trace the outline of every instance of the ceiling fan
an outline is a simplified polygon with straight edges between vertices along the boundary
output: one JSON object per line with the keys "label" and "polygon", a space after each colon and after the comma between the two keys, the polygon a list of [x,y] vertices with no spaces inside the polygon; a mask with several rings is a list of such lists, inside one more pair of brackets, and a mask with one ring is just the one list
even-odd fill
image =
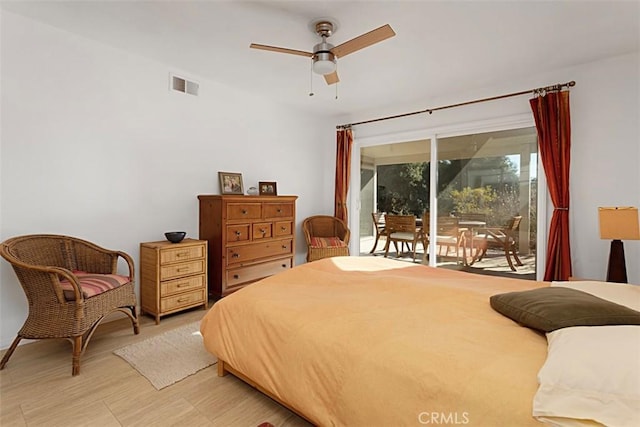
{"label": "ceiling fan", "polygon": [[249,48],[251,48],[309,57],[313,59],[313,72],[323,75],[328,85],[337,83],[339,80],[336,69],[336,58],[340,58],[357,51],[389,38],[395,36],[393,29],[387,24],[354,38],[339,45],[335,46],[327,42],[327,38],[331,36],[337,29],[337,21],[327,18],[321,18],[311,22],[309,26],[313,32],[317,33],[322,38],[321,42],[315,45],[312,52],[252,43]]}

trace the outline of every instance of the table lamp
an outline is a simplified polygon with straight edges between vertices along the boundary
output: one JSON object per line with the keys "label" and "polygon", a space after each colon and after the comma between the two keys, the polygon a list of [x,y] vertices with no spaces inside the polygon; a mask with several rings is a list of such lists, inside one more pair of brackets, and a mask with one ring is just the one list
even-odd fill
{"label": "table lamp", "polygon": [[640,240],[640,229],[638,217],[638,208],[632,207],[599,207],[600,239],[612,239],[611,243],[607,274],[607,282],[627,283],[627,276],[624,249],[622,240]]}

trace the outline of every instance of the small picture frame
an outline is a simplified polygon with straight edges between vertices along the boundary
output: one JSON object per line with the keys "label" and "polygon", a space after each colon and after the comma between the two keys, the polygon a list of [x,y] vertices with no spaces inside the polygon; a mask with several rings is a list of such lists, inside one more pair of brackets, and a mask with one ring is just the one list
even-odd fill
{"label": "small picture frame", "polygon": [[259,188],[259,195],[267,195],[276,196],[277,194],[277,186],[276,182],[268,182],[264,181],[264,182],[260,181],[258,186]]}
{"label": "small picture frame", "polygon": [[220,182],[221,192],[222,195],[229,194],[243,195],[244,191],[242,177],[242,173],[218,172]]}

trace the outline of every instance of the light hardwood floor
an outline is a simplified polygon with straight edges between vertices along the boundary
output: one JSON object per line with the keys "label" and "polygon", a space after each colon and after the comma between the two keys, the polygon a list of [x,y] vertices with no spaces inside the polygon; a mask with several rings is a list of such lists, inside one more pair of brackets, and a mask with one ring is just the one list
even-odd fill
{"label": "light hardwood floor", "polygon": [[81,361],[81,373],[75,377],[71,377],[71,344],[65,340],[40,340],[18,347],[0,375],[0,426],[225,426],[254,427],[267,421],[276,426],[311,426],[306,421],[231,375],[218,378],[215,364],[159,392],[125,361],[112,353],[115,349],[200,319],[206,313],[201,308],[162,318],[157,327],[151,317],[141,316],[141,333],[135,336],[127,318],[104,323],[98,328]]}

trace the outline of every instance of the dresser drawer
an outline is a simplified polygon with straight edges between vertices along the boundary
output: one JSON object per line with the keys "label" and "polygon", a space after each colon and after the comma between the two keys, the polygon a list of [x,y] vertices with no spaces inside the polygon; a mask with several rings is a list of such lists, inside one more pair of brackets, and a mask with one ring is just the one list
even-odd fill
{"label": "dresser drawer", "polygon": [[205,299],[205,289],[203,288],[201,289],[164,298],[162,298],[160,303],[162,313],[167,312],[176,309],[192,305],[198,305],[202,304]]}
{"label": "dresser drawer", "polygon": [[280,218],[293,217],[294,213],[294,206],[292,203],[283,202],[279,203],[264,203],[264,218]]}
{"label": "dresser drawer", "polygon": [[255,281],[259,279],[273,275],[277,273],[292,268],[292,258],[286,258],[279,260],[266,262],[264,263],[251,266],[226,270],[226,285],[227,289],[249,282]]}
{"label": "dresser drawer", "polygon": [[195,276],[190,276],[185,278],[161,282],[161,295],[166,296],[191,290],[203,288],[205,287],[205,275],[199,275]]}
{"label": "dresser drawer", "polygon": [[196,259],[203,258],[205,255],[205,245],[195,245],[191,246],[181,247],[173,249],[165,249],[160,251],[160,263],[163,264],[186,261]]}
{"label": "dresser drawer", "polygon": [[293,254],[292,245],[292,239],[280,240],[265,242],[242,246],[227,248],[226,260],[228,265],[250,262],[253,260],[274,256]]}
{"label": "dresser drawer", "polygon": [[241,220],[256,219],[260,219],[262,215],[262,203],[228,203],[227,206],[227,220]]}
{"label": "dresser drawer", "polygon": [[194,261],[171,265],[161,266],[160,271],[160,280],[164,280],[176,278],[189,275],[197,274],[201,274],[205,272],[205,264],[204,260],[198,260]]}
{"label": "dresser drawer", "polygon": [[282,236],[292,235],[293,233],[293,222],[291,221],[277,221],[279,222],[275,222],[274,227],[273,235],[277,237]]}
{"label": "dresser drawer", "polygon": [[269,238],[272,236],[272,223],[254,223],[252,227],[253,231],[253,240],[257,240]]}
{"label": "dresser drawer", "polygon": [[250,237],[250,224],[240,224],[238,225],[228,226],[227,229],[226,241],[229,243],[236,242],[248,241]]}

